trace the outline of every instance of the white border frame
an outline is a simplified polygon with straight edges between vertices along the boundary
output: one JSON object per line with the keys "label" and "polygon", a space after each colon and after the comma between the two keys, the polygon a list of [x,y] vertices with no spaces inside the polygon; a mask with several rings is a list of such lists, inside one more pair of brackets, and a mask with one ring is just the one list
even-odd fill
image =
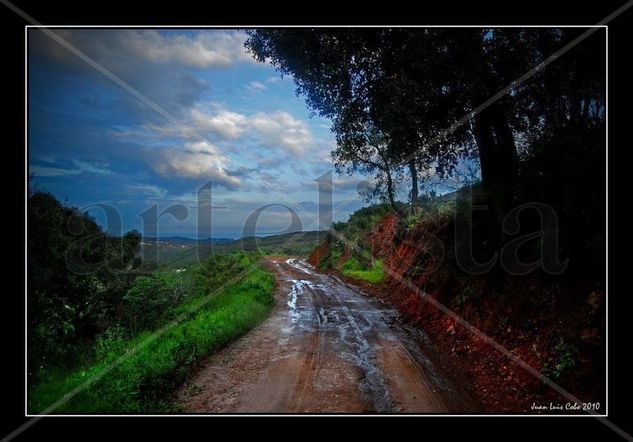
{"label": "white border frame", "polygon": [[[102,417],[163,417],[167,418],[182,417],[304,417],[431,417],[513,417],[536,418],[545,417],[558,418],[562,417],[605,418],[609,416],[609,396],[608,323],[609,315],[608,292],[608,123],[608,66],[609,52],[608,25],[408,25],[391,25],[192,25],[55,25],[51,26],[41,25],[25,25],[24,53],[25,59],[25,101],[24,128],[25,142],[24,150],[25,166],[25,191],[24,206],[25,222],[24,231],[25,235],[24,246],[25,255],[24,266],[25,289],[24,300],[25,316],[24,337],[24,417],[31,418]],[[606,174],[606,232],[605,240],[606,266],[605,297],[606,307],[605,330],[606,345],[605,414],[586,413],[580,414],[377,414],[343,413],[332,414],[310,413],[249,413],[169,414],[28,414],[28,349],[27,342],[28,320],[27,260],[28,244],[27,211],[28,197],[28,41],[28,29],[113,29],[117,30],[134,29],[172,29],[176,30],[199,29],[215,29],[238,30],[266,28],[390,28],[393,27],[402,28],[602,28],[606,29],[605,90],[606,158],[605,162]]]}

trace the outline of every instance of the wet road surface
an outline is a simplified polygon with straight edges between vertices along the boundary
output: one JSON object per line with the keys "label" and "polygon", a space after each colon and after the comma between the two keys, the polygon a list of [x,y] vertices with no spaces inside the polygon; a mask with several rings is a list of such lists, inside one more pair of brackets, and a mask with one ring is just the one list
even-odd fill
{"label": "wet road surface", "polygon": [[279,286],[275,295],[276,304],[270,317],[258,327],[211,356],[197,373],[177,392],[177,400],[187,413],[204,413],[461,413],[470,411],[469,402],[456,391],[427,357],[432,348],[423,334],[401,325],[396,312],[334,276],[321,274],[304,261],[295,259],[269,258],[268,265],[275,272]]}

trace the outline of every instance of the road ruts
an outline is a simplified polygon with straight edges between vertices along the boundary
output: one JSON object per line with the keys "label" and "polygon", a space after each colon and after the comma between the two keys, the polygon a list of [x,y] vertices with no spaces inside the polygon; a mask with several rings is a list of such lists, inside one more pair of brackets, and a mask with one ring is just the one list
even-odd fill
{"label": "road ruts", "polygon": [[269,258],[267,264],[275,273],[279,285],[275,295],[276,305],[270,317],[259,326],[210,357],[203,366],[177,393],[177,401],[186,412],[199,413],[462,413],[472,411],[472,405],[440,373],[427,356],[431,348],[424,336],[400,324],[395,311],[380,304],[357,288],[333,276],[319,273],[303,260]]}

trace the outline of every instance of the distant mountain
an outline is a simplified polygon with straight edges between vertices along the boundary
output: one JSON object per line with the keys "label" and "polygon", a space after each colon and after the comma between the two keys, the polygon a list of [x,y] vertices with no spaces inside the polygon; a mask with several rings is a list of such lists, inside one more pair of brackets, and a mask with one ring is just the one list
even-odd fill
{"label": "distant mountain", "polygon": [[163,242],[180,243],[192,243],[199,242],[203,243],[220,244],[229,243],[235,240],[231,238],[217,238],[213,237],[199,240],[193,238],[178,236],[169,236],[167,237],[161,237],[157,238],[153,237],[144,237],[142,242],[149,243]]}
{"label": "distant mountain", "polygon": [[234,240],[229,238],[209,238],[199,241],[191,238],[178,236],[157,238],[143,238],[143,255],[146,260],[158,259],[163,265],[181,265],[198,259],[202,259],[216,253],[259,250],[266,253],[289,255],[308,255],[324,237],[327,231],[301,231],[284,234],[256,237],[252,236]]}

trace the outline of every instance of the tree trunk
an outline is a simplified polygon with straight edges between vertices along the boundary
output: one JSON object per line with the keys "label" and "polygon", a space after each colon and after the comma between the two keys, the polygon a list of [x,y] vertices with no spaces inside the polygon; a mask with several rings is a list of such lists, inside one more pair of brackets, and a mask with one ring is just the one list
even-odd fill
{"label": "tree trunk", "polygon": [[386,176],[387,180],[387,193],[389,201],[389,202],[391,206],[397,214],[401,215],[401,214],[396,204],[394,193],[395,193],[394,188],[393,181],[391,175],[391,174],[388,168],[386,168],[385,171]]}
{"label": "tree trunk", "polygon": [[474,133],[479,152],[483,185],[490,194],[498,216],[502,219],[511,208],[517,171],[517,153],[513,135],[500,103],[495,103],[475,116]]}
{"label": "tree trunk", "polygon": [[397,206],[395,199],[395,190],[393,181],[389,162],[384,151],[380,149],[377,149],[377,152],[381,159],[384,165],[378,167],[385,173],[387,184],[387,196],[390,204],[393,209],[399,216],[403,215]]}
{"label": "tree trunk", "polygon": [[417,170],[416,165],[415,158],[413,158],[408,161],[408,165],[411,177],[412,182],[411,187],[411,213],[415,215],[416,211],[419,195]]}
{"label": "tree trunk", "polygon": [[[514,186],[517,169],[517,154],[513,134],[504,107],[504,99],[502,98],[484,109],[474,117],[473,130],[479,153],[483,186],[490,196],[499,219],[502,219],[511,207],[514,191]],[[471,52],[483,67],[479,79],[479,90],[475,91],[475,96],[473,100],[473,107],[479,106],[486,101],[503,86],[488,67],[489,55],[484,52],[482,41],[484,34],[480,33],[481,40],[471,39]]]}

